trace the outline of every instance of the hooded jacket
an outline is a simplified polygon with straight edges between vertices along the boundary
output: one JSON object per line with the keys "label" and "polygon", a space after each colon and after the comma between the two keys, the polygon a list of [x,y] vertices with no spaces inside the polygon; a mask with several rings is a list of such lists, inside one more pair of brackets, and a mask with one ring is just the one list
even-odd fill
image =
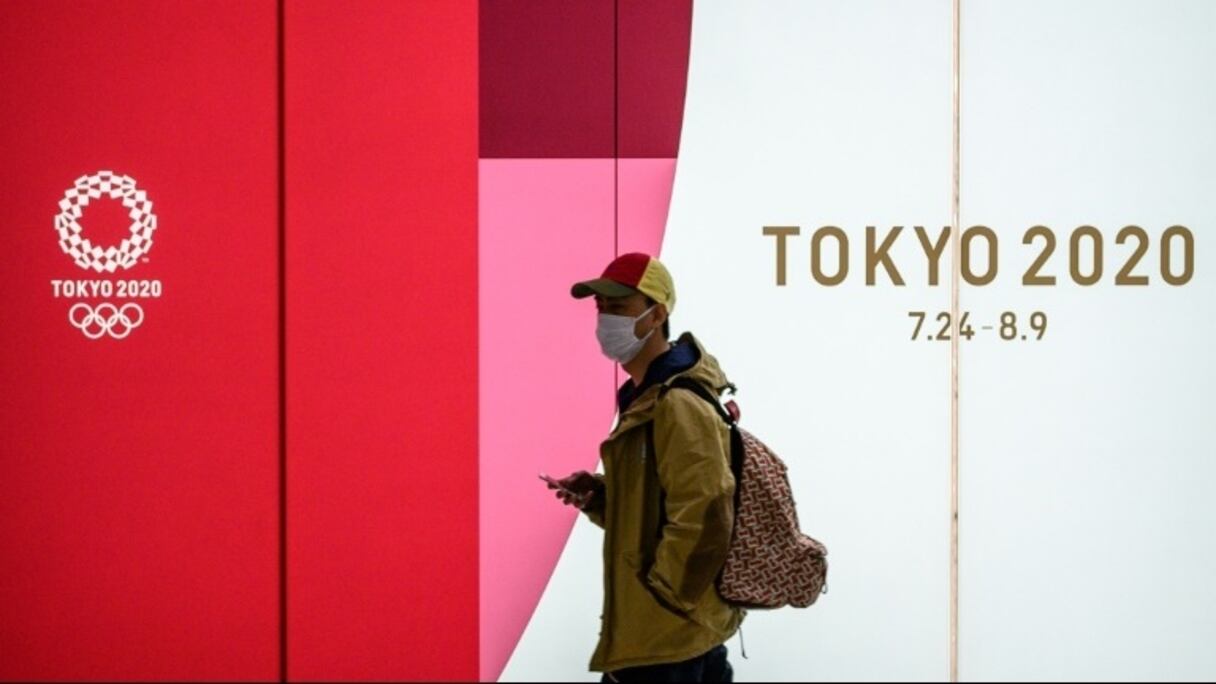
{"label": "hooded jacket", "polygon": [[604,600],[599,641],[588,665],[592,672],[679,661],[698,656],[730,638],[740,625],[746,612],[721,600],[714,581],[726,558],[733,526],[735,481],[730,469],[729,427],[705,401],[688,390],[670,389],[658,400],[659,390],[678,376],[690,377],[717,391],[729,383],[718,363],[690,332],[683,332],[671,348],[652,361],[639,388],[629,379],[618,391],[618,421],[599,446],[604,472],[595,476],[604,484],[582,513],[603,529]]}

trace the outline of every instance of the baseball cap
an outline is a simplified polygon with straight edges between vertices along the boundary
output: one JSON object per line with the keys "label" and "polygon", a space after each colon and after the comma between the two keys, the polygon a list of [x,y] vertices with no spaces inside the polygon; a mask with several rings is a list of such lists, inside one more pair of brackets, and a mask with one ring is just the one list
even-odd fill
{"label": "baseball cap", "polygon": [[675,301],[674,285],[669,271],[658,259],[642,252],[631,252],[619,256],[610,262],[599,277],[575,283],[570,290],[574,298],[583,298],[597,294],[609,297],[626,296],[640,292],[665,305],[668,315],[673,312]]}

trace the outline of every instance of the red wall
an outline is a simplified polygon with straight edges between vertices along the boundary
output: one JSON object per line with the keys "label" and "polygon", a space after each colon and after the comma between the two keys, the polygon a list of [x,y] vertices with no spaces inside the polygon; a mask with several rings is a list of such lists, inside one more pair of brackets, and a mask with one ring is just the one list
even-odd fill
{"label": "red wall", "polygon": [[[0,3],[0,144],[7,166],[0,285],[8,305],[0,339],[0,671],[2,679],[470,679],[477,674],[476,165],[477,151],[476,2],[159,2],[29,2]],[[146,261],[113,275],[85,272],[60,250],[52,217],[75,178],[104,169],[131,175],[152,200],[159,225]],[[163,295],[140,301],[147,318],[125,339],[88,339],[66,321],[73,299],[53,297],[51,279],[161,280]],[[126,216],[97,199],[81,220],[90,238],[111,245],[126,233]]]}
{"label": "red wall", "polygon": [[476,679],[478,583],[477,508],[477,18],[475,1],[291,2],[287,7],[287,278],[289,607],[291,676],[309,679]]}

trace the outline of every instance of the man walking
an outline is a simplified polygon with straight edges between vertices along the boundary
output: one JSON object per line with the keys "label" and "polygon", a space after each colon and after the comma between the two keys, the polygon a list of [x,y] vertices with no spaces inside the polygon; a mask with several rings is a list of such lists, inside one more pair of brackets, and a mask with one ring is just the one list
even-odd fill
{"label": "man walking", "polygon": [[574,284],[570,293],[577,299],[594,295],[598,313],[596,334],[604,354],[622,366],[630,377],[617,391],[618,422],[600,446],[603,475],[580,471],[549,484],[564,503],[576,506],[603,530],[604,596],[601,632],[588,668],[603,673],[601,682],[733,681],[725,641],[737,631],[746,613],[722,600],[714,582],[726,558],[733,526],[735,480],[730,470],[730,429],[710,405],[690,391],[669,388],[679,375],[702,383],[717,395],[729,383],[717,361],[689,331],[671,343],[668,318],[675,305],[674,285],[665,265],[645,253],[627,253],[613,260],[599,277]]}

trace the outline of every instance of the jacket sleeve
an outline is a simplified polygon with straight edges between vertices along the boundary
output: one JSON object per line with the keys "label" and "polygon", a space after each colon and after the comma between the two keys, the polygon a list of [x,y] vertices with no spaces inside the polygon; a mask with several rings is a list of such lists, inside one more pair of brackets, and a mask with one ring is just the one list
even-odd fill
{"label": "jacket sleeve", "polygon": [[600,473],[593,473],[593,477],[597,479],[600,484],[588,505],[584,508],[579,510],[586,515],[590,521],[599,527],[604,529],[604,517],[606,500],[604,482],[604,475]]}
{"label": "jacket sleeve", "polygon": [[730,470],[729,435],[724,422],[704,400],[685,390],[672,390],[656,405],[654,431],[655,461],[660,482],[665,493],[665,512],[667,520],[646,578],[647,584],[664,603],[684,613],[690,612],[698,603],[703,593],[711,587],[726,558],[733,529],[735,479]]}

